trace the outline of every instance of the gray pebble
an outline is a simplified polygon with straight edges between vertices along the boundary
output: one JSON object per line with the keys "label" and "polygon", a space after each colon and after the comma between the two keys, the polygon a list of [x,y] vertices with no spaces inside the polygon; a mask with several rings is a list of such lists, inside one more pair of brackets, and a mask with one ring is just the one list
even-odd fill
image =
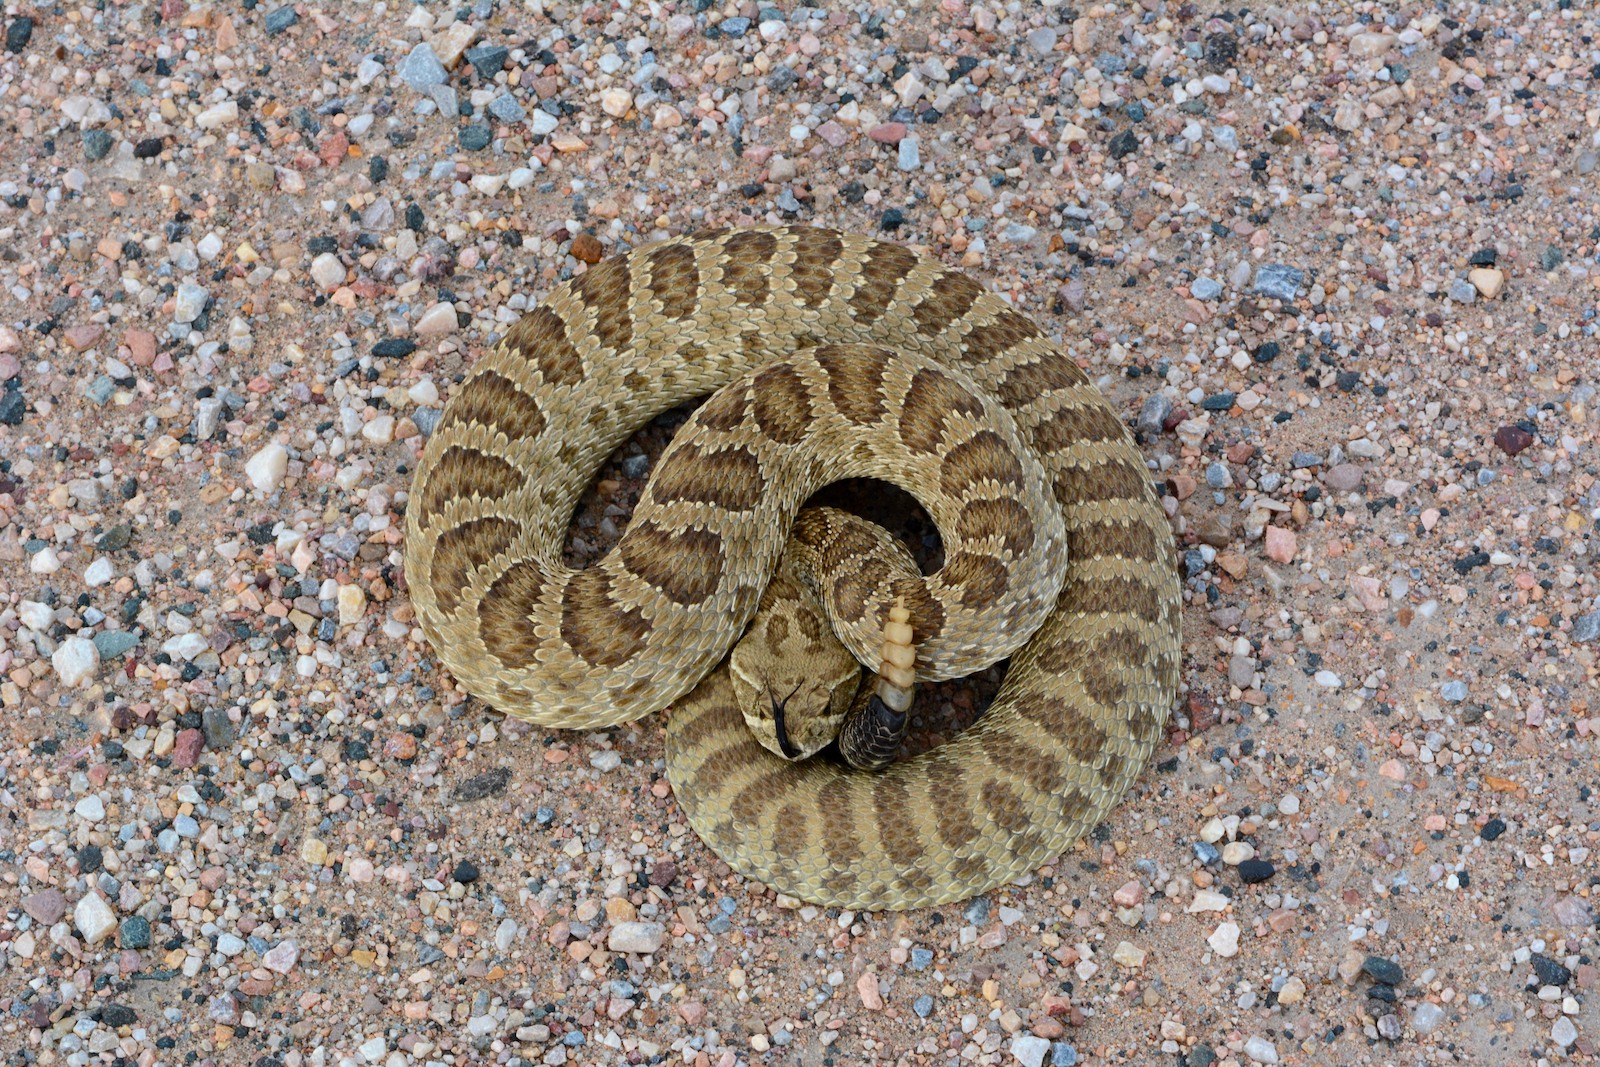
{"label": "gray pebble", "polygon": [[232,747],[235,739],[235,731],[226,709],[219,707],[207,707],[202,714],[202,728],[208,748],[215,751],[226,751]]}
{"label": "gray pebble", "polygon": [[1468,693],[1468,686],[1464,681],[1454,680],[1444,684],[1440,689],[1441,698],[1452,703],[1460,703],[1466,700]]}
{"label": "gray pebble", "polygon": [[507,93],[493,99],[489,104],[487,110],[494,117],[503,122],[515,122],[520,121],[526,117],[526,111],[516,99]]}
{"label": "gray pebble", "polygon": [[1075,1067],[1079,1062],[1079,1054],[1074,1046],[1065,1042],[1056,1042],[1051,1048],[1051,1067]]}
{"label": "gray pebble", "polygon": [[932,1013],[934,1002],[931,995],[925,994],[916,999],[913,1003],[913,1009],[920,1018],[926,1018]]}
{"label": "gray pebble", "polygon": [[1323,457],[1316,453],[1308,451],[1295,451],[1291,458],[1291,469],[1303,469],[1320,465],[1323,461]]}
{"label": "gray pebble", "polygon": [[462,128],[458,137],[459,144],[465,151],[480,151],[488,147],[492,139],[492,132],[487,125],[474,123]]}
{"label": "gray pebble", "polygon": [[1600,165],[1600,155],[1591,150],[1581,153],[1578,157],[1576,163],[1576,170],[1579,175],[1588,175],[1594,173]]}
{"label": "gray pebble", "polygon": [[268,13],[265,20],[265,26],[268,32],[274,34],[282,32],[298,22],[299,17],[297,12],[292,4],[285,4]]}
{"label": "gray pebble", "polygon": [[1058,40],[1058,32],[1052,27],[1043,27],[1028,33],[1026,40],[1029,48],[1039,55],[1049,55],[1054,49]]}
{"label": "gray pebble", "polygon": [[1204,301],[1212,301],[1220,298],[1224,290],[1222,284],[1213,279],[1202,276],[1194,279],[1189,286],[1191,294],[1197,299]]}
{"label": "gray pebble", "polygon": [[1209,866],[1221,861],[1221,853],[1215,846],[1207,842],[1201,841],[1194,843],[1193,848],[1197,859],[1203,864]]}
{"label": "gray pebble", "polygon": [[1304,280],[1304,271],[1283,264],[1262,264],[1256,271],[1254,289],[1256,293],[1286,301],[1291,301],[1295,299]]}
{"label": "gray pebble", "polygon": [[510,52],[504,45],[481,45],[468,49],[465,53],[465,57],[483,79],[490,79],[502,69]]}
{"label": "gray pebble", "polygon": [[1325,479],[1327,486],[1333,490],[1343,492],[1355,491],[1361,487],[1365,473],[1360,466],[1353,464],[1338,464],[1328,470]]}
{"label": "gray pebble", "polygon": [[1464,279],[1459,278],[1452,281],[1448,291],[1449,298],[1457,303],[1468,304],[1473,303],[1477,296],[1477,290],[1471,283]]}
{"label": "gray pebble", "polygon": [[108,660],[122,655],[138,645],[138,637],[126,631],[108,631],[94,634],[93,642],[102,660]]}
{"label": "gray pebble", "polygon": [[991,908],[991,902],[987,896],[980,896],[975,898],[967,904],[962,913],[967,922],[973,925],[981,925],[987,922],[990,916]]}
{"label": "gray pebble", "polygon": [[751,18],[739,16],[725,19],[718,25],[718,30],[725,36],[736,38],[742,38],[748,31],[751,25]]}
{"label": "gray pebble", "polygon": [[910,965],[913,970],[922,971],[933,963],[934,954],[931,950],[924,948],[912,948],[910,955]]}
{"label": "gray pebble", "polygon": [[1164,394],[1156,393],[1145,399],[1136,422],[1136,428],[1147,436],[1155,436],[1162,432],[1165,421],[1172,409],[1172,403]]}
{"label": "gray pebble", "polygon": [[1600,638],[1600,609],[1579,617],[1574,622],[1572,633],[1572,639],[1576,642],[1590,642]]}
{"label": "gray pebble", "polygon": [[425,92],[430,86],[442,84],[448,80],[447,73],[429,44],[424,42],[416,45],[399,66],[397,73],[406,84],[418,92]]}
{"label": "gray pebble", "polygon": [[1403,1027],[1397,1015],[1391,1012],[1380,1017],[1376,1025],[1380,1036],[1389,1041],[1396,1041],[1402,1036]]}
{"label": "gray pebble", "polygon": [[648,456],[643,454],[626,457],[620,465],[623,475],[631,479],[643,479],[647,474],[650,467],[650,460]]}
{"label": "gray pebble", "polygon": [[90,161],[99,161],[109,154],[114,144],[114,138],[108,131],[101,129],[92,129],[84,132],[83,137],[83,142],[85,157]]}
{"label": "gray pebble", "polygon": [[898,145],[898,158],[897,165],[899,169],[904,172],[916,170],[920,165],[920,154],[916,137],[908,136],[901,139]]}
{"label": "gray pebble", "polygon": [[1276,491],[1282,483],[1282,475],[1276,472],[1266,472],[1261,475],[1258,480],[1258,485],[1263,492],[1271,493]]}
{"label": "gray pebble", "polygon": [[1207,465],[1206,476],[1207,485],[1213,489],[1225,489],[1231,487],[1233,483],[1232,475],[1227,465],[1221,462],[1213,462]]}
{"label": "gray pebble", "polygon": [[107,375],[98,375],[85,390],[85,397],[97,405],[103,406],[108,402],[115,391],[115,383]]}

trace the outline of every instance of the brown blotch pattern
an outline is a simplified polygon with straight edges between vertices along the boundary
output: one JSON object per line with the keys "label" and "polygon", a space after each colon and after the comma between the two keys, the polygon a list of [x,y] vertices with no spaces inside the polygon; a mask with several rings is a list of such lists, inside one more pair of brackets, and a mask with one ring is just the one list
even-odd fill
{"label": "brown blotch pattern", "polygon": [[416,503],[423,523],[431,522],[453,499],[477,497],[493,500],[501,499],[522,484],[522,477],[513,465],[505,459],[465,446],[458,445],[448,448],[437,457]]}
{"label": "brown blotch pattern", "polygon": [[510,441],[532,437],[544,429],[546,421],[535,399],[522,390],[510,379],[494,371],[484,371],[467,380],[449,403],[445,417],[440,422],[440,429],[448,429],[458,425],[476,424],[505,433]]}
{"label": "brown blotch pattern", "polygon": [[930,368],[923,368],[916,372],[903,399],[899,430],[906,447],[918,453],[932,453],[941,446],[948,417],[956,413],[975,419],[983,414],[983,406],[980,400],[949,375]]}
{"label": "brown blotch pattern", "polygon": [[791,268],[796,298],[805,307],[814,308],[826,301],[832,290],[835,278],[834,265],[843,251],[843,244],[836,235],[802,227],[790,228],[789,233],[794,240],[795,261]]}
{"label": "brown blotch pattern", "polygon": [[854,828],[854,812],[850,803],[850,790],[847,781],[840,779],[827,783],[817,794],[817,807],[830,831],[823,839],[824,854],[831,865],[841,872],[849,872],[865,855],[859,837]]}
{"label": "brown blotch pattern", "polygon": [[1060,602],[1071,605],[1072,610],[1082,614],[1095,614],[1103,612],[1127,612],[1146,622],[1159,621],[1160,604],[1156,589],[1144,580],[1126,577],[1106,578],[1088,578],[1075,571],[1063,585]]}
{"label": "brown blotch pattern", "polygon": [[698,303],[699,274],[692,247],[682,244],[670,244],[649,253],[646,258],[649,268],[649,284],[651,292],[661,304],[663,314],[673,319],[684,319],[693,316]]}
{"label": "brown blotch pattern", "polygon": [[753,379],[753,409],[756,422],[762,433],[776,443],[793,446],[805,440],[810,430],[814,414],[805,383],[791,367],[779,365],[760,371]]}
{"label": "brown blotch pattern", "polygon": [[951,763],[933,763],[927,769],[929,793],[933,799],[936,829],[942,843],[949,849],[960,850],[972,845],[980,836],[980,831],[970,813],[970,797],[967,791],[963,769]]}
{"label": "brown blotch pattern", "polygon": [[698,424],[723,432],[730,432],[744,424],[749,414],[748,388],[725,387],[694,412],[692,420]]}
{"label": "brown blotch pattern", "polygon": [[848,622],[855,622],[865,615],[868,601],[874,589],[880,588],[889,575],[889,564],[874,557],[853,570],[835,577],[832,589],[831,603],[839,618]]}
{"label": "brown blotch pattern", "polygon": [[1042,332],[1031,320],[1012,310],[1006,309],[997,313],[990,321],[973,327],[962,341],[962,358],[970,363],[979,364],[991,362],[1023,342],[1042,336]]}
{"label": "brown blotch pattern", "polygon": [[733,445],[717,450],[703,449],[694,442],[668,452],[659,464],[650,491],[654,499],[662,505],[678,502],[702,503],[733,511],[748,511],[760,501],[765,485],[758,457],[744,445]]}
{"label": "brown blotch pattern", "polygon": [[559,386],[568,386],[583,381],[585,374],[581,357],[568,337],[565,322],[546,305],[524,314],[508,332],[506,343],[509,349],[520,354],[535,366],[548,384]]}
{"label": "brown blotch pattern", "polygon": [[926,338],[937,335],[966,314],[980,295],[986,291],[981,284],[965,274],[950,271],[931,281],[927,295],[912,309],[911,316],[917,332]]}
{"label": "brown blotch pattern", "polygon": [[601,667],[614,667],[642,651],[653,628],[638,609],[625,607],[615,598],[610,576],[597,567],[576,573],[568,583],[562,609],[560,633],[563,640],[578,658]]}
{"label": "brown blotch pattern", "polygon": [[847,303],[857,323],[867,325],[877,321],[892,303],[899,284],[916,267],[917,257],[911,251],[899,245],[879,244],[871,249],[857,277],[855,291]]}
{"label": "brown blotch pattern", "polygon": [[958,553],[947,561],[940,574],[947,582],[960,588],[963,605],[973,610],[995,602],[1004,594],[1008,586],[1007,567],[993,557],[971,553]]}
{"label": "brown blotch pattern", "polygon": [[879,776],[872,784],[872,807],[876,816],[883,849],[896,867],[909,869],[914,867],[922,852],[923,847],[913,827],[898,814],[911,808],[910,792],[903,784],[890,776]]}
{"label": "brown blotch pattern", "polygon": [[1036,534],[1034,522],[1025,506],[1011,498],[979,498],[966,502],[956,522],[956,532],[963,539],[976,540],[991,536],[1001,536],[1004,548],[1015,556],[1020,556],[1032,549]]}
{"label": "brown blotch pattern", "polygon": [[455,612],[468,581],[477,568],[487,563],[513,543],[520,532],[519,525],[505,518],[490,516],[467,521],[452,527],[439,536],[432,559],[430,578],[437,591],[435,595],[446,612]]}
{"label": "brown blotch pattern", "polygon": [[742,304],[755,305],[763,302],[767,297],[770,284],[769,262],[777,251],[777,239],[772,233],[741,232],[735,234],[724,243],[722,281]]}
{"label": "brown blotch pattern", "polygon": [[1034,445],[1041,453],[1052,454],[1076,444],[1100,444],[1120,440],[1125,436],[1125,430],[1113,412],[1097,405],[1092,407],[1080,406],[1065,407],[1037,426],[1033,432]]}
{"label": "brown blotch pattern", "polygon": [[820,553],[821,570],[831,572],[841,569],[853,560],[872,552],[876,543],[863,524],[856,522],[844,522],[833,525],[832,534],[822,545]]}
{"label": "brown blotch pattern", "polygon": [[852,424],[860,426],[876,423],[884,417],[886,401],[883,391],[883,378],[889,363],[889,354],[879,349],[857,348],[847,353],[835,346],[822,346],[815,351],[815,358],[828,377],[829,397],[836,410]]}
{"label": "brown blotch pattern", "polygon": [[1102,659],[1091,659],[1082,665],[1079,675],[1080,684],[1092,699],[1104,706],[1113,706],[1120,702],[1127,689],[1127,681],[1120,666]]}
{"label": "brown blotch pattern", "polygon": [[1155,533],[1147,524],[1112,520],[1085,524],[1069,530],[1069,542],[1072,555],[1076,559],[1114,558],[1158,561],[1162,556],[1155,539]]}
{"label": "brown blotch pattern", "polygon": [[531,560],[523,560],[511,566],[488,587],[479,606],[479,635],[488,651],[507,665],[521,667],[534,662],[541,644],[529,619],[546,587],[546,578],[538,564]]}
{"label": "brown blotch pattern", "polygon": [[1031,823],[1025,799],[1007,783],[991,779],[983,783],[980,794],[984,809],[997,826],[1007,833],[1020,834],[1028,830]]}
{"label": "brown blotch pattern", "polygon": [[1054,496],[1062,505],[1080,508],[1088,504],[1115,502],[1126,499],[1135,499],[1148,490],[1148,478],[1145,470],[1130,463],[1102,462],[1087,466],[1071,466],[1063,468],[1057,475],[1052,486]]}
{"label": "brown blotch pattern", "polygon": [[1008,444],[995,431],[981,430],[966,441],[950,450],[943,460],[940,475],[942,488],[952,495],[964,495],[974,485],[987,481],[1000,485],[1020,485],[1022,481],[1022,470],[1020,462]]}
{"label": "brown blotch pattern", "polygon": [[626,349],[632,341],[633,323],[629,308],[631,284],[630,269],[626,257],[611,257],[593,266],[573,283],[573,291],[594,314],[591,330],[603,346],[619,350]]}
{"label": "brown blotch pattern", "polygon": [[1046,394],[1082,385],[1086,380],[1082,371],[1064,357],[1054,357],[1020,365],[1011,369],[997,388],[997,394],[1009,405],[1021,405]]}
{"label": "brown blotch pattern", "polygon": [[910,615],[914,643],[921,643],[936,637],[942,632],[947,620],[947,616],[943,606],[929,591],[924,582],[919,579],[901,578],[894,581],[891,591],[893,597],[902,599]]}
{"label": "brown blotch pattern", "polygon": [[617,548],[627,569],[676,603],[685,606],[699,605],[715,593],[721,581],[726,562],[720,534],[705,529],[689,529],[676,534],[650,521],[630,525],[619,541]]}

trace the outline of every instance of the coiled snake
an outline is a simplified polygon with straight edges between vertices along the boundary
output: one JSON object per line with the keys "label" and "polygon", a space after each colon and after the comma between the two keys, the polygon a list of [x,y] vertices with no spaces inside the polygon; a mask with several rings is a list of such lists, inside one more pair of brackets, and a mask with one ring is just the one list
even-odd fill
{"label": "coiled snake", "polygon": [[[973,896],[1047,862],[1094,825],[1130,786],[1159,738],[1178,683],[1181,598],[1170,528],[1127,430],[1083,373],[1034,323],[964,274],[895,244],[814,228],[708,230],[608,258],[555,290],[476,365],[449,401],[421,457],[406,514],[406,573],[419,621],[441,660],[468,691],[507,714],[551,727],[592,730],[667,708],[667,775],[692,827],[731,867],[782,892],[817,903],[869,909],[918,907]],[[791,762],[763,748],[747,725],[724,659],[754,617],[805,499],[827,481],[864,475],[898,483],[926,507],[945,539],[945,566],[926,579],[880,563],[853,534],[812,539],[829,572],[816,579],[842,641],[861,662],[876,664],[889,608],[898,598],[910,613],[919,679],[959,676],[1012,654],[1006,679],[987,713],[951,742],[872,774],[824,757]],[[621,540],[600,562],[578,572],[561,565],[562,538],[577,500],[607,457],[646,421],[683,401],[712,393],[664,452]]]}

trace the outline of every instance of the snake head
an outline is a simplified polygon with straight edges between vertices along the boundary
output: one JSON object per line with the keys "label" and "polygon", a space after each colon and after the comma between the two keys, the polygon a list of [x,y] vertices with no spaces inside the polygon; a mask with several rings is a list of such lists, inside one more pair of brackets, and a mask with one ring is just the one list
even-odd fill
{"label": "snake head", "polygon": [[759,634],[737,643],[730,659],[730,671],[738,706],[755,738],[771,752],[791,761],[804,760],[829,745],[837,736],[861,678],[861,667],[841,644],[835,656],[813,657],[797,665],[766,645]]}

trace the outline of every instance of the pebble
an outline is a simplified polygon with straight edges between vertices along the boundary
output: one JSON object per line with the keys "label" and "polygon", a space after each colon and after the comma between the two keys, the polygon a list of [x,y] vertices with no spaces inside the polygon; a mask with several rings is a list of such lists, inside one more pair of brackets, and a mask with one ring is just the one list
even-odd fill
{"label": "pebble", "polygon": [[1207,938],[1207,943],[1216,954],[1225,958],[1230,958],[1238,953],[1239,947],[1240,927],[1234,922],[1222,922]]}
{"label": "pebble", "polygon": [[1435,1032],[1445,1023],[1446,1015],[1444,1009],[1435,1003],[1424,1001],[1413,1010],[1410,1021],[1413,1029],[1420,1035],[1427,1035]]}
{"label": "pebble", "polygon": [[270,442],[254,453],[245,465],[245,474],[256,490],[264,494],[270,494],[280,487],[286,475],[288,462],[288,452],[285,446],[276,442]]}
{"label": "pebble", "polygon": [[1201,276],[1194,279],[1189,286],[1191,295],[1196,299],[1204,301],[1214,301],[1220,299],[1224,291],[1222,284],[1210,278]]}
{"label": "pebble", "polygon": [[1304,271],[1281,264],[1263,264],[1257,268],[1254,281],[1254,291],[1262,295],[1288,302],[1296,300],[1304,280]]}
{"label": "pebble", "polygon": [[1400,966],[1387,958],[1369,954],[1362,962],[1362,970],[1374,980],[1392,986],[1399,986],[1404,980],[1404,973]]}
{"label": "pebble", "polygon": [[98,893],[88,892],[77,904],[74,909],[74,925],[87,944],[93,947],[105,939],[118,927],[117,919],[112,909]]}
{"label": "pebble", "polygon": [[1276,1064],[1280,1062],[1278,1053],[1274,1044],[1265,1038],[1258,1036],[1252,1036],[1245,1040],[1244,1051],[1247,1057],[1254,1062],[1264,1064]]}
{"label": "pebble", "polygon": [[91,681],[98,669],[101,659],[100,651],[90,639],[73,636],[62,641],[51,656],[51,665],[63,684],[67,686],[79,686]]}
{"label": "pebble", "polygon": [[452,304],[440,302],[431,306],[417,322],[414,329],[417,336],[430,340],[453,333],[459,328],[456,310]]}
{"label": "pebble", "polygon": [[1291,1006],[1299,1003],[1304,1000],[1306,989],[1305,983],[1297,976],[1290,976],[1277,991],[1277,998],[1279,1003],[1286,1006]]}
{"label": "pebble", "polygon": [[397,72],[401,79],[415,91],[426,92],[431,86],[443,84],[448,80],[448,74],[431,47],[427,42],[422,42],[413,47],[406,57],[398,66]]}
{"label": "pebble", "polygon": [[191,283],[183,283],[178,286],[175,299],[173,316],[175,323],[191,323],[198,319],[205,310],[209,297],[207,290]]}
{"label": "pebble", "polygon": [[1561,1048],[1567,1048],[1571,1046],[1577,1041],[1578,1035],[1577,1029],[1570,1019],[1563,1016],[1557,1019],[1551,1028],[1550,1035],[1552,1041]]}
{"label": "pebble", "polygon": [[608,934],[608,946],[611,951],[647,954],[655,952],[662,946],[665,936],[665,928],[659,923],[654,922],[633,921],[617,923]]}
{"label": "pebble", "polygon": [[1581,643],[1600,640],[1600,609],[1581,616],[1574,620],[1572,631],[1572,640]]}
{"label": "pebble", "polygon": [[344,283],[346,275],[345,267],[336,254],[328,252],[318,255],[313,259],[310,269],[312,279],[321,289],[332,290]]}
{"label": "pebble", "polygon": [[1013,1036],[1010,1050],[1013,1058],[1025,1067],[1042,1067],[1046,1055],[1050,1050],[1050,1042],[1033,1034],[1020,1033]]}

